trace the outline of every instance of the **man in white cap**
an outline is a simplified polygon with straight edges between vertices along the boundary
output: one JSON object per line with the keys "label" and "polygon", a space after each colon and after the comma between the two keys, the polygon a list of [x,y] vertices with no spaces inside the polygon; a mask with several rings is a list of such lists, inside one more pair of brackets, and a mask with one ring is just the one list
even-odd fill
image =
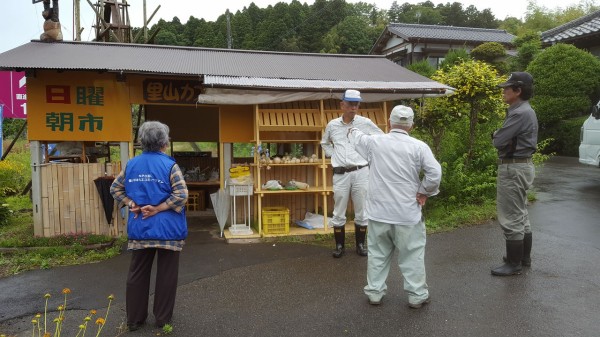
{"label": "man in white cap", "polygon": [[387,290],[386,280],[389,272],[394,251],[398,249],[398,263],[404,279],[404,289],[408,296],[409,307],[417,309],[430,302],[424,262],[426,238],[425,224],[422,219],[422,209],[428,197],[438,194],[442,174],[441,167],[427,144],[410,136],[409,132],[413,125],[414,114],[411,108],[399,104],[391,112],[389,120],[390,133],[383,135],[370,136],[355,128],[349,131],[348,140],[355,145],[357,152],[367,159],[370,166],[370,171],[366,208],[369,220],[367,279],[368,283],[364,289],[371,305],[379,305]]}
{"label": "man in white cap", "polygon": [[331,162],[333,169],[333,181],[334,203],[333,217],[331,222],[334,228],[334,234],[336,246],[333,255],[334,259],[344,256],[346,214],[347,206],[351,196],[355,214],[354,221],[355,227],[356,249],[358,255],[367,257],[367,250],[365,246],[365,239],[367,228],[367,220],[364,205],[368,182],[369,170],[367,161],[355,151],[354,146],[348,142],[347,133],[350,128],[356,128],[367,134],[383,134],[382,130],[369,119],[356,114],[362,100],[359,90],[346,90],[342,98],[340,105],[342,116],[331,120],[327,125],[321,141],[321,145],[327,157],[331,157]]}

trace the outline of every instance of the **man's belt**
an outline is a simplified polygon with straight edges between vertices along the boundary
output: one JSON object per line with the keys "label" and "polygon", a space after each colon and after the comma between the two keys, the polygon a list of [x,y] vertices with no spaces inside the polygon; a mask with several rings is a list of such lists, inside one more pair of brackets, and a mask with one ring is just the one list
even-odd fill
{"label": "man's belt", "polygon": [[526,157],[528,158],[501,158],[497,160],[498,165],[504,164],[521,163],[532,163],[532,158],[530,157]]}
{"label": "man's belt", "polygon": [[358,170],[367,166],[368,165],[362,165],[364,166],[360,166],[342,167],[333,167],[333,173],[336,174],[343,174],[351,172]]}

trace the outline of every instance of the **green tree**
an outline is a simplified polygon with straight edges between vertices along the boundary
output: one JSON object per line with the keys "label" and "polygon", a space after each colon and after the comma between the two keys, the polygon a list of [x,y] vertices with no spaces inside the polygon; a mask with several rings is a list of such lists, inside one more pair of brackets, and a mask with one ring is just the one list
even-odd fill
{"label": "green tree", "polygon": [[530,32],[518,37],[514,41],[514,43],[517,48],[517,55],[511,61],[511,65],[510,67],[512,71],[524,71],[529,64],[542,49],[541,46],[541,42],[539,34]]}
{"label": "green tree", "polygon": [[320,52],[329,53],[354,54],[364,54],[368,53],[375,40],[367,21],[363,18],[355,16],[348,16],[328,33],[325,36],[322,43],[325,47]]}
{"label": "green tree", "polygon": [[475,148],[479,130],[478,125],[498,118],[502,113],[504,105],[501,98],[500,92],[497,87],[500,82],[495,69],[487,63],[471,60],[473,61],[466,61],[449,68],[447,71],[439,70],[434,75],[432,79],[455,88],[455,94],[437,99],[442,101],[440,104],[450,113],[460,117],[466,112],[466,118],[468,121],[468,143],[465,166],[470,167],[475,155]]}

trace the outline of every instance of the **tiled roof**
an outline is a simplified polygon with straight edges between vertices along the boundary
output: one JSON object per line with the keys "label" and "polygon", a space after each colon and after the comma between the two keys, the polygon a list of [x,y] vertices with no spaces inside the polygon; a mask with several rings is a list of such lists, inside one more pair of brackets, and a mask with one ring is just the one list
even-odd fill
{"label": "tiled roof", "polygon": [[504,30],[477,28],[446,26],[416,24],[398,23],[391,23],[387,28],[390,32],[408,40],[417,39],[443,40],[456,41],[485,42],[496,42],[504,44],[511,44],[515,36]]}
{"label": "tiled roof", "polygon": [[594,12],[580,18],[544,32],[541,35],[542,43],[552,43],[571,40],[575,38],[598,34],[600,33],[600,10],[595,12]]}
{"label": "tiled roof", "polygon": [[200,48],[150,45],[89,42],[71,42],[49,43],[34,41],[0,54],[0,69],[13,70],[38,69],[80,70],[188,76],[213,75],[220,77],[226,77],[299,80],[334,81],[355,81],[372,82],[374,87],[385,86],[385,83],[409,82],[440,84],[395,64],[382,56],[372,55],[349,55],[290,53]]}

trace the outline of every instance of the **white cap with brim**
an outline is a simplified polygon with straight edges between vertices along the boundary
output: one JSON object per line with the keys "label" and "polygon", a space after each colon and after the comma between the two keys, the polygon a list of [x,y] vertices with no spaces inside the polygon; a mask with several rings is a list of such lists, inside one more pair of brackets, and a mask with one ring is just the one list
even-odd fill
{"label": "white cap with brim", "polygon": [[390,114],[390,124],[401,125],[412,125],[414,118],[414,114],[413,110],[409,107],[400,105],[394,107]]}
{"label": "white cap with brim", "polygon": [[360,97],[360,92],[356,90],[346,90],[342,98],[343,101],[356,102],[361,102],[362,100],[361,95]]}

